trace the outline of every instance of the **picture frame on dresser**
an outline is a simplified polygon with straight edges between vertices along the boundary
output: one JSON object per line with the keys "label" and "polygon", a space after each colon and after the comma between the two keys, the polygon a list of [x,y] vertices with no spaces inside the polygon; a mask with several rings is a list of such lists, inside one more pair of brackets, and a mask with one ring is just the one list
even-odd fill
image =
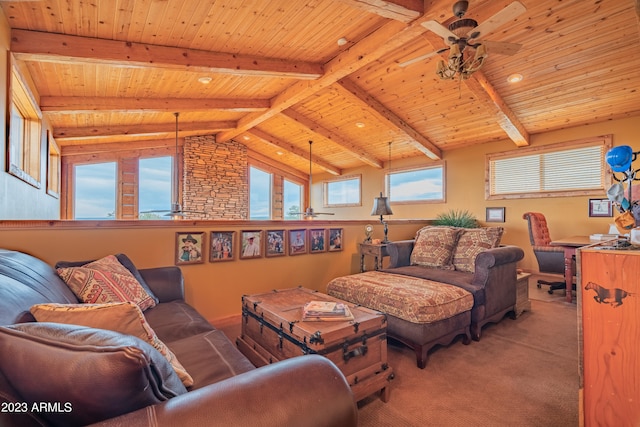
{"label": "picture frame on dresser", "polygon": [[285,230],[281,229],[279,230],[266,230],[266,246],[265,253],[266,257],[286,256],[286,237]]}
{"label": "picture frame on dresser", "polygon": [[307,253],[307,238],[305,229],[297,229],[293,230],[289,230],[288,235],[289,255],[298,255]]}
{"label": "picture frame on dresser", "polygon": [[262,230],[241,230],[241,236],[240,259],[246,259],[261,258],[263,255],[263,243],[262,245],[263,237],[262,239],[263,234]]}
{"label": "picture frame on dresser", "polygon": [[204,263],[205,256],[204,252],[206,248],[205,243],[205,232],[176,232],[175,249],[175,264],[178,265],[195,264]]}
{"label": "picture frame on dresser", "polygon": [[235,258],[235,245],[236,247],[235,239],[236,231],[211,231],[210,236],[210,248],[209,255],[210,253],[209,261],[212,262],[233,261]]}

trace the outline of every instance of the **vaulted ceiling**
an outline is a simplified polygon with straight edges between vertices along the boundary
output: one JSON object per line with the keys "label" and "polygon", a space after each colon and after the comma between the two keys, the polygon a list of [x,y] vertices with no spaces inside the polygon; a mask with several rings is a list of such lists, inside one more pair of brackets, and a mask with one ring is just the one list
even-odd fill
{"label": "vaulted ceiling", "polygon": [[[217,142],[234,139],[258,153],[301,172],[308,172],[308,140],[313,140],[314,172],[327,171],[338,176],[345,169],[366,165],[382,168],[392,141],[392,159],[421,156],[427,161],[443,158],[445,151],[499,140],[507,140],[508,147],[529,145],[532,134],[624,117],[640,116],[640,24],[637,0],[520,0],[526,11],[483,35],[482,40],[523,45],[513,56],[490,51],[483,67],[467,80],[440,80],[436,73],[437,61],[448,57],[448,51],[407,65],[409,60],[446,47],[444,40],[421,24],[433,20],[446,26],[454,20],[451,0],[45,0],[0,1],[11,30],[11,50],[17,65],[28,77],[63,155],[174,145],[175,112],[179,112],[179,136],[215,134]],[[481,24],[511,4],[512,0],[471,0],[466,16]],[[513,85],[507,82],[508,75],[519,72],[524,80]]]}

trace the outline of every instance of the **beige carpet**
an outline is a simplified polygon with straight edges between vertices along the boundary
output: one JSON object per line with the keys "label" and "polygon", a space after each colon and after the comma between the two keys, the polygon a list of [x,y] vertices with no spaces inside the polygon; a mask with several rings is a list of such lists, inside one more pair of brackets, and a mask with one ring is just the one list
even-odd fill
{"label": "beige carpet", "polygon": [[[557,291],[550,296],[545,288],[537,289],[534,280],[530,280],[529,287],[532,308],[516,319],[505,318],[499,323],[486,326],[480,341],[465,346],[458,340],[447,347],[438,347],[431,352],[426,368],[422,371],[416,367],[414,352],[400,345],[390,342],[388,346],[388,360],[395,373],[395,378],[391,383],[390,399],[386,404],[374,395],[359,403],[359,426],[366,427],[444,426],[449,427],[475,426],[486,427],[519,426],[570,427],[578,425],[578,354],[576,304],[565,303],[564,292]],[[240,332],[240,317],[237,321],[220,328],[234,341]]]}
{"label": "beige carpet", "polygon": [[374,397],[359,402],[360,426],[537,426],[578,426],[578,362],[576,305],[563,302],[545,302],[533,299],[531,312],[525,312],[516,320],[506,318],[501,322],[484,328],[481,340],[466,346],[457,341],[447,347],[436,348],[431,354],[426,368],[422,371],[416,367],[413,352],[399,345],[390,344],[388,350],[389,363],[397,374],[391,385],[390,399],[386,404]]}

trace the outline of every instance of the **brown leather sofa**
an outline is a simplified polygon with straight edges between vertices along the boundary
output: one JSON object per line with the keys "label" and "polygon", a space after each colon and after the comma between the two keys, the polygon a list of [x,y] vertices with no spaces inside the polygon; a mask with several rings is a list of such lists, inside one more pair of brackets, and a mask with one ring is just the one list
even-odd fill
{"label": "brown leather sofa", "polygon": [[99,425],[112,426],[216,426],[355,426],[357,422],[357,407],[345,378],[336,366],[327,359],[316,355],[301,356],[256,369],[221,331],[217,330],[184,300],[182,273],[177,266],[136,270],[159,301],[156,306],[145,311],[144,316],[159,338],[167,345],[194,380],[193,387],[185,388],[167,361],[155,348],[138,338],[104,329],[35,321],[29,310],[36,303],[78,304],[78,300],[50,265],[39,259],[23,253],[0,249],[0,385],[0,425],[7,427]]}

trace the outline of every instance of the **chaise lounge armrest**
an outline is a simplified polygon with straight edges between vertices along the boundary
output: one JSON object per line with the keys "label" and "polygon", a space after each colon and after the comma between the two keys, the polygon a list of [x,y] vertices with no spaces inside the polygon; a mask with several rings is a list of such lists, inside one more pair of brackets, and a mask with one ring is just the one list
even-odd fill
{"label": "chaise lounge armrest", "polygon": [[524,251],[518,247],[509,245],[505,245],[497,248],[489,249],[478,254],[475,261],[475,270],[472,282],[474,285],[485,286],[490,276],[491,269],[497,268],[503,265],[514,264],[524,258]]}
{"label": "chaise lounge armrest", "polygon": [[184,281],[182,273],[179,267],[171,266],[169,267],[163,267],[143,269],[138,270],[144,280],[151,290],[161,303],[169,302],[175,300],[184,300]]}
{"label": "chaise lounge armrest", "polygon": [[357,408],[350,388],[344,376],[334,364],[324,357],[316,355],[307,355],[289,359],[256,369],[173,398],[163,403],[146,407],[131,413],[95,424],[99,426],[126,427],[139,425],[160,427],[183,425],[192,427],[229,426],[283,427],[290,426],[326,426],[345,427],[357,425]]}

